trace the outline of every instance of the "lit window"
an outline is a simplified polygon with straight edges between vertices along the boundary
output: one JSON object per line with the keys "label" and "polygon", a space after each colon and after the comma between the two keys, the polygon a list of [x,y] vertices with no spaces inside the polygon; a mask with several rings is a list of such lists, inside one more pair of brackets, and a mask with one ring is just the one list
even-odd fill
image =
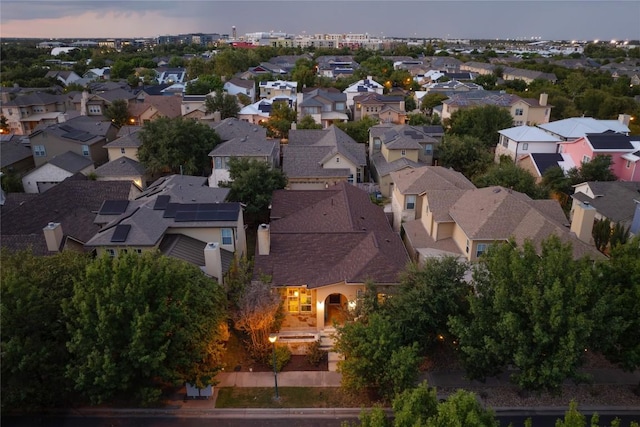
{"label": "lit window", "polygon": [[416,197],[415,195],[408,195],[406,196],[405,205],[405,209],[410,210],[411,210],[415,209]]}
{"label": "lit window", "polygon": [[222,244],[225,245],[231,245],[233,242],[233,234],[232,229],[228,228],[223,228],[222,230],[221,228]]}

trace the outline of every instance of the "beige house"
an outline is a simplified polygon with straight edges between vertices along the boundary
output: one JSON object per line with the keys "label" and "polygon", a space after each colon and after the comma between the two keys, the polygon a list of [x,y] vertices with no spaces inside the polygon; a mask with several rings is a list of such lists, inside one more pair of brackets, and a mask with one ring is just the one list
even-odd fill
{"label": "beige house", "polygon": [[130,124],[140,126],[146,123],[161,117],[174,118],[182,116],[182,97],[175,95],[147,95],[142,102],[137,102],[130,104],[129,108],[130,120]]}
{"label": "beige house", "polygon": [[409,260],[406,251],[398,234],[393,232],[382,209],[370,202],[368,193],[343,182],[322,190],[278,190],[273,194],[270,224],[259,225],[255,259],[254,280],[259,280],[264,274],[270,277],[273,288],[277,289],[283,299],[286,315],[280,333],[280,341],[308,336],[312,340],[325,331],[333,329],[333,322],[342,323],[356,306],[368,280],[383,288],[396,285]]}
{"label": "beige house", "polygon": [[7,124],[9,127],[9,133],[17,135],[28,135],[35,130],[37,126],[41,125],[56,124],[65,120],[64,114],[67,110],[64,96],[58,95],[53,95],[42,92],[36,92],[28,95],[20,95],[12,100],[3,100],[1,108],[2,114],[7,120]]}
{"label": "beige house", "polygon": [[298,83],[294,81],[288,81],[279,80],[275,81],[259,81],[259,99],[288,98],[296,98],[297,94],[297,87]]}
{"label": "beige house", "polygon": [[529,239],[539,248],[540,242],[555,233],[563,241],[572,243],[574,257],[588,256],[598,260],[604,256],[581,240],[567,228],[567,218],[556,200],[533,200],[524,194],[497,186],[478,189],[460,173],[442,167],[424,167],[422,168],[392,173],[395,184],[392,199],[395,230],[402,229],[404,241],[411,258],[416,262],[423,262],[426,258],[447,255],[457,256],[469,261],[474,261],[486,251],[491,244],[497,241],[507,241],[512,238],[520,245]]}
{"label": "beige house", "polygon": [[141,142],[138,136],[138,131],[143,127],[139,126],[124,126],[119,129],[115,140],[105,144],[104,148],[107,149],[109,161],[113,161],[122,157],[126,157],[133,160],[138,161],[138,149],[141,144]]}
{"label": "beige house", "polygon": [[353,97],[353,120],[357,121],[367,117],[371,117],[380,120],[381,123],[387,123],[404,124],[407,118],[407,114],[405,110],[405,102],[403,96],[387,96],[372,92]]}

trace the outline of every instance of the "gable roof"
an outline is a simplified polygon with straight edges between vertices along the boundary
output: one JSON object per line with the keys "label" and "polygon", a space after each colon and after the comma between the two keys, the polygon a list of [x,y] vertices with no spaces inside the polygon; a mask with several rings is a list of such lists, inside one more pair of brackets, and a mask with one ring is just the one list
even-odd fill
{"label": "gable roof", "polygon": [[13,99],[3,103],[2,107],[25,107],[46,105],[64,102],[64,95],[53,95],[48,93],[42,92],[35,92],[24,95],[20,95]]}
{"label": "gable roof", "polygon": [[523,125],[500,130],[498,133],[505,136],[510,139],[517,142],[552,142],[554,143],[562,141],[560,139],[539,128],[534,126]]}
{"label": "gable roof", "polygon": [[0,141],[0,167],[3,168],[7,167],[22,160],[32,157],[32,150],[22,143],[22,137],[20,136],[13,135],[5,139],[6,134],[1,136],[3,137]]}
{"label": "gable roof", "polygon": [[421,194],[426,191],[441,190],[449,191],[475,189],[475,186],[462,174],[451,169],[438,166],[424,166],[411,170],[392,173],[394,185],[401,194]]}
{"label": "gable roof", "polygon": [[101,228],[94,223],[95,214],[105,199],[127,199],[131,190],[131,183],[122,181],[92,181],[80,174],[76,174],[46,191],[27,198],[22,198],[20,203],[13,204],[9,201],[15,197],[13,193],[7,194],[8,203],[2,208],[0,226],[2,237],[1,242],[2,246],[14,250],[27,249],[30,245],[36,255],[44,255],[49,254],[42,229],[50,222],[60,223],[65,236],[69,236],[81,242],[86,242]]}
{"label": "gable roof", "polygon": [[393,232],[382,209],[371,202],[368,193],[344,182],[324,190],[305,191],[299,190],[278,190],[273,193],[270,229],[271,250],[269,255],[260,255],[256,250],[254,275],[257,279],[263,274],[271,275],[275,286],[305,286],[315,288],[344,281],[348,283],[363,283],[369,279],[381,284],[398,282],[398,277],[410,260],[398,234]]}
{"label": "gable roof", "polygon": [[110,142],[104,145],[105,148],[138,148],[142,144],[139,137],[138,133],[142,127],[138,126],[124,126],[118,131],[117,138]]}
{"label": "gable roof", "polygon": [[539,176],[541,176],[550,168],[556,166],[560,167],[565,172],[576,166],[571,158],[571,157],[564,153],[531,153],[529,155],[533,164],[537,171]]}
{"label": "gable roof", "polygon": [[241,137],[243,138],[236,138],[217,145],[208,155],[212,157],[219,156],[234,157],[232,156],[240,157],[275,156],[279,148],[279,141],[275,140]]}
{"label": "gable roof", "polygon": [[448,99],[443,101],[443,104],[447,104],[451,106],[464,107],[488,105],[494,105],[502,107],[509,107],[521,99],[518,95],[510,94],[500,91],[474,90],[475,91],[463,92],[458,92],[450,94]]}
{"label": "gable roof", "polygon": [[98,177],[121,177],[140,176],[145,175],[145,168],[138,162],[125,156],[123,156],[114,160],[104,164],[96,169],[95,172]]}
{"label": "gable roof", "polygon": [[93,163],[90,159],[81,155],[71,151],[64,152],[66,153],[55,156],[48,161],[48,164],[50,164],[73,174],[79,172],[87,167],[92,165]]}
{"label": "gable roof", "polygon": [[234,118],[228,118],[219,122],[211,123],[206,123],[213,129],[214,129],[223,142],[236,138],[248,137],[250,139],[255,137],[262,138],[266,138],[266,129],[267,128]]}
{"label": "gable roof", "polygon": [[231,85],[233,85],[247,89],[252,90],[255,88],[255,83],[253,80],[243,79],[235,77],[225,82],[224,86]]}
{"label": "gable roof", "polygon": [[586,183],[594,195],[593,199],[583,192],[575,192],[571,197],[582,202],[588,201],[597,211],[598,213],[616,223],[620,223],[626,226],[630,225],[633,219],[637,204],[640,203],[640,182],[635,182],[611,181],[607,182],[597,181],[590,181]]}

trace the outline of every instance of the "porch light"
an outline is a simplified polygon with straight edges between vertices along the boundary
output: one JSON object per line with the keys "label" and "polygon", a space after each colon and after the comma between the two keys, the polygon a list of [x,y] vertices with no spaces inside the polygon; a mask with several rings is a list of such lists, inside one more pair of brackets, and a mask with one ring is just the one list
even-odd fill
{"label": "porch light", "polygon": [[299,296],[299,292],[297,291],[298,290],[294,291],[294,296],[297,297]]}

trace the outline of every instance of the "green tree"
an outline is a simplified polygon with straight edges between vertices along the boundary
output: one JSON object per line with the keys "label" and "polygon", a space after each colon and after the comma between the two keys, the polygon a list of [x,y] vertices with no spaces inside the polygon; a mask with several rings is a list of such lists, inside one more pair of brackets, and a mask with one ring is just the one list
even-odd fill
{"label": "green tree", "polygon": [[110,68],[110,79],[125,79],[134,73],[134,66],[129,62],[123,59],[117,59]]}
{"label": "green tree", "polygon": [[464,390],[457,390],[454,394],[450,396],[442,403],[437,406],[437,414],[428,419],[424,425],[436,427],[462,426],[469,427],[497,427],[500,425],[494,413],[491,409],[485,409],[478,400],[474,393]]}
{"label": "green tree", "polygon": [[312,60],[306,58],[302,58],[297,60],[294,67],[291,71],[291,76],[292,80],[298,82],[298,89],[316,87],[316,81],[317,77],[316,66]]}
{"label": "green tree", "polygon": [[163,117],[144,124],[139,133],[141,145],[138,151],[139,160],[151,174],[164,174],[171,173],[198,174],[206,175],[210,166],[208,154],[221,140],[214,130],[207,125],[192,119],[174,118],[167,118]]}
{"label": "green tree", "polygon": [[222,287],[206,276],[196,267],[183,261],[163,256],[155,252],[140,254],[121,252],[117,258],[103,256],[88,266],[85,277],[75,283],[73,296],[63,311],[69,320],[68,327],[71,338],[68,348],[74,358],[67,368],[68,377],[74,380],[76,389],[95,403],[107,402],[116,397],[130,397],[144,404],[156,403],[161,395],[161,387],[169,384],[173,386],[191,382],[201,387],[212,382],[220,367],[222,344],[220,340],[220,327],[226,319],[226,303]]}
{"label": "green tree", "polygon": [[405,99],[405,111],[410,112],[414,111],[417,107],[417,105],[414,97],[412,96],[406,96]]}
{"label": "green tree", "polygon": [[315,121],[311,115],[305,115],[297,124],[297,129],[322,129],[322,125],[315,122]]}
{"label": "green tree", "polygon": [[20,410],[38,410],[68,404],[73,383],[63,375],[70,356],[66,346],[69,336],[65,324],[67,319],[61,306],[73,295],[73,281],[82,276],[89,261],[88,257],[77,252],[67,251],[46,257],[36,256],[30,251],[11,253],[3,249],[1,253],[1,319],[3,331],[1,339],[2,355],[1,374],[2,390],[1,399],[3,411]]}
{"label": "green tree", "polygon": [[396,396],[393,400],[392,406],[394,415],[394,427],[413,427],[427,425],[427,420],[437,414],[438,406],[438,401],[436,389],[428,386],[427,382],[423,380],[417,387],[405,390]]}
{"label": "green tree", "polygon": [[401,342],[406,345],[418,342],[422,351],[427,350],[446,337],[451,343],[449,329],[447,324],[449,316],[461,315],[466,313],[467,309],[466,297],[469,292],[469,288],[464,279],[468,266],[454,257],[431,258],[420,265],[410,264],[403,274],[399,291],[384,306],[390,317],[394,319],[394,324],[401,335]]}
{"label": "green tree", "polygon": [[595,222],[592,231],[592,236],[594,240],[594,245],[599,251],[604,253],[609,244],[611,236],[611,223],[609,219],[604,218]]}
{"label": "green tree", "polygon": [[246,212],[260,216],[266,214],[271,201],[273,190],[282,189],[286,186],[287,180],[285,175],[281,170],[273,168],[266,162],[254,159],[231,157],[228,162],[230,182],[224,182],[219,185],[230,188],[229,200],[234,201],[241,202],[246,205]]}
{"label": "green tree", "polygon": [[9,133],[10,129],[9,125],[8,124],[8,120],[6,116],[2,115],[0,115],[0,133]]}
{"label": "green tree", "polygon": [[571,185],[569,179],[565,174],[563,170],[558,166],[553,166],[547,169],[546,169],[542,176],[541,187],[545,189],[549,193],[561,193],[568,194],[571,190]]}
{"label": "green tree", "polygon": [[612,159],[610,155],[600,155],[594,157],[591,161],[582,163],[580,168],[573,168],[568,171],[568,176],[572,186],[583,182],[594,181],[614,181],[617,179],[611,169],[612,163]]}
{"label": "green tree", "polygon": [[497,374],[509,363],[519,370],[510,377],[523,389],[557,392],[565,379],[586,379],[578,370],[595,324],[602,321],[602,311],[594,308],[599,294],[591,261],[587,259],[574,260],[571,245],[563,243],[553,234],[542,242],[538,252],[532,242],[526,241],[522,247],[516,246],[515,242],[496,243],[481,257],[473,279],[475,293],[469,297],[470,317],[457,316],[451,320],[451,329],[459,339],[461,359],[470,378],[480,379]]}
{"label": "green tree", "polygon": [[334,348],[344,356],[344,360],[340,361],[338,368],[342,375],[342,385],[347,391],[355,393],[370,389],[376,392],[383,397],[390,398],[413,385],[417,379],[419,359],[417,345],[403,346],[400,333],[394,325],[392,319],[379,313],[372,313],[365,321],[350,322],[337,327],[337,336]]}
{"label": "green tree", "polygon": [[408,114],[409,121],[407,123],[411,126],[431,125],[431,119],[423,114],[417,113],[413,114]]}
{"label": "green tree", "polygon": [[217,76],[213,75],[201,75],[197,80],[191,81],[187,83],[186,90],[186,94],[190,95],[194,94],[199,95],[207,95],[212,92],[221,93],[223,89],[223,83],[221,79]]}
{"label": "green tree", "polygon": [[439,158],[442,166],[449,167],[461,173],[470,179],[485,172],[489,166],[493,163],[493,156],[479,139],[474,137],[466,136],[447,135],[438,148]]}
{"label": "green tree", "polygon": [[357,142],[362,143],[368,142],[369,138],[369,129],[373,126],[379,124],[379,121],[372,117],[368,116],[360,120],[353,122],[342,122],[334,124],[348,135]]}
{"label": "green tree", "polygon": [[498,164],[493,164],[482,174],[474,178],[474,184],[480,188],[492,186],[501,186],[526,194],[532,198],[546,198],[546,195],[537,184],[533,175],[526,170],[518,166],[508,157],[503,156]]}
{"label": "green tree", "polygon": [[268,136],[279,138],[288,138],[289,131],[291,128],[291,124],[295,122],[297,118],[297,114],[295,110],[290,107],[286,102],[273,102],[269,120],[262,123],[262,124],[267,130]]}
{"label": "green tree", "polygon": [[513,119],[508,110],[494,105],[489,105],[485,106],[461,109],[453,112],[448,122],[449,134],[470,136],[474,137],[482,141],[485,147],[490,148],[496,145],[499,138],[498,130],[499,131],[513,126]]}
{"label": "green tree", "polygon": [[474,79],[474,83],[475,83],[482,86],[486,90],[492,90],[495,88],[497,81],[497,77],[493,74],[489,74],[485,75],[479,75]]}
{"label": "green tree", "polygon": [[240,110],[237,97],[233,95],[227,94],[222,91],[217,91],[214,96],[208,95],[205,99],[205,106],[207,113],[219,112],[222,120],[233,117],[237,117]]}
{"label": "green tree", "polygon": [[105,109],[104,116],[112,122],[116,127],[121,127],[127,123],[129,119],[128,104],[126,100],[122,99],[116,99]]}

